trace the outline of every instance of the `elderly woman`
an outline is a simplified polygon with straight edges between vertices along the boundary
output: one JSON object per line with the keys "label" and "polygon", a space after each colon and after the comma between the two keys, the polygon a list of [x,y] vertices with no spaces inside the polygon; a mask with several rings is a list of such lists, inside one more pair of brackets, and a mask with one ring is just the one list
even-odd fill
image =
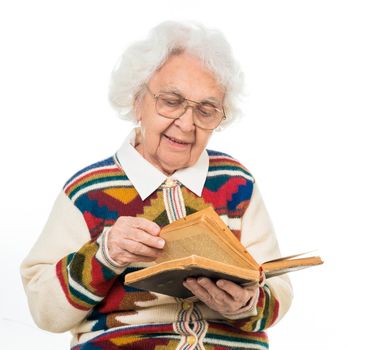
{"label": "elderly woman", "polygon": [[244,287],[226,280],[213,281],[204,277],[187,279],[184,284],[196,297],[193,302],[124,286],[124,275],[147,266],[163,253],[164,241],[159,237],[160,227],[208,206],[212,206],[236,236],[259,262],[280,257],[278,246],[268,215],[253,177],[244,166],[226,154],[205,149],[213,131],[228,124],[239,113],[234,102],[241,90],[242,75],[222,34],[195,24],[167,22],[156,27],[146,40],[134,44],[126,50],[112,75],[110,100],[122,117],[132,118],[139,124],[128,136],[119,150],[112,156],[82,169],[69,179],[58,196],[43,232],[22,265],[21,270],[31,312],[35,321],[41,328],[54,332],[72,331],[73,337],[71,346],[73,350],[106,349],[268,349],[268,340],[264,330],[281,319],[289,308],[292,296],[291,286],[286,276],[273,278],[260,285]]}

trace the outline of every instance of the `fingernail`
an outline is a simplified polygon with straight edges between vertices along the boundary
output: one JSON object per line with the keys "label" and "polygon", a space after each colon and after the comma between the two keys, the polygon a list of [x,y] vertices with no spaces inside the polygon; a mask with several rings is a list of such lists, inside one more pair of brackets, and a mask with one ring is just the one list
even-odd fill
{"label": "fingernail", "polygon": [[159,248],[163,248],[165,244],[165,241],[161,239],[157,240],[157,245]]}

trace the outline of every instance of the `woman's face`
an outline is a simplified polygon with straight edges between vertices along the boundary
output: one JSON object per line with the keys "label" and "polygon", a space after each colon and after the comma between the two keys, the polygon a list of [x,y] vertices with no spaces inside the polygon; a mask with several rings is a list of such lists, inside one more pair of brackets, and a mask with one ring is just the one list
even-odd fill
{"label": "woman's face", "polygon": [[[193,111],[190,107],[179,119],[170,119],[160,116],[155,109],[155,98],[146,90],[144,96],[135,101],[135,110],[137,118],[141,123],[141,138],[136,148],[145,158],[168,176],[179,169],[191,166],[196,163],[207,144],[212,132],[196,127],[193,122]],[[174,92],[190,100],[199,102],[205,100],[215,100],[219,105],[223,106],[224,92],[219,85],[213,73],[206,69],[198,58],[185,53],[172,55],[162,67],[153,75],[148,84],[150,90],[156,95],[162,92]]]}

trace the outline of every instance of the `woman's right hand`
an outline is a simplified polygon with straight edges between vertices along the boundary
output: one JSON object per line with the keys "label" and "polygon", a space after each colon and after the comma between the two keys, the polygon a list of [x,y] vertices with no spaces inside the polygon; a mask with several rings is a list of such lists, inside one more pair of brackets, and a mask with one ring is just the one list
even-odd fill
{"label": "woman's right hand", "polygon": [[120,265],[124,265],[133,262],[149,262],[158,258],[162,252],[165,242],[162,238],[158,237],[160,232],[160,227],[155,223],[147,219],[138,217],[121,216],[116,221],[107,234],[107,247],[110,258]]}

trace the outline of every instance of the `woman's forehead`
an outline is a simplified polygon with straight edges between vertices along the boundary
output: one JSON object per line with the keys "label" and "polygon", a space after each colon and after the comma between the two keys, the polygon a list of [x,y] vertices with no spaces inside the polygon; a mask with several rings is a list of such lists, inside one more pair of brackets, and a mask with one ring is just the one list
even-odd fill
{"label": "woman's forehead", "polygon": [[157,89],[157,93],[162,92],[173,92],[192,98],[191,95],[192,94],[200,98],[210,98],[218,100],[222,100],[224,94],[224,90],[219,83],[215,75],[205,66],[201,60],[189,54],[184,53],[177,55],[172,55],[160,69],[156,71],[148,83],[152,88]]}

